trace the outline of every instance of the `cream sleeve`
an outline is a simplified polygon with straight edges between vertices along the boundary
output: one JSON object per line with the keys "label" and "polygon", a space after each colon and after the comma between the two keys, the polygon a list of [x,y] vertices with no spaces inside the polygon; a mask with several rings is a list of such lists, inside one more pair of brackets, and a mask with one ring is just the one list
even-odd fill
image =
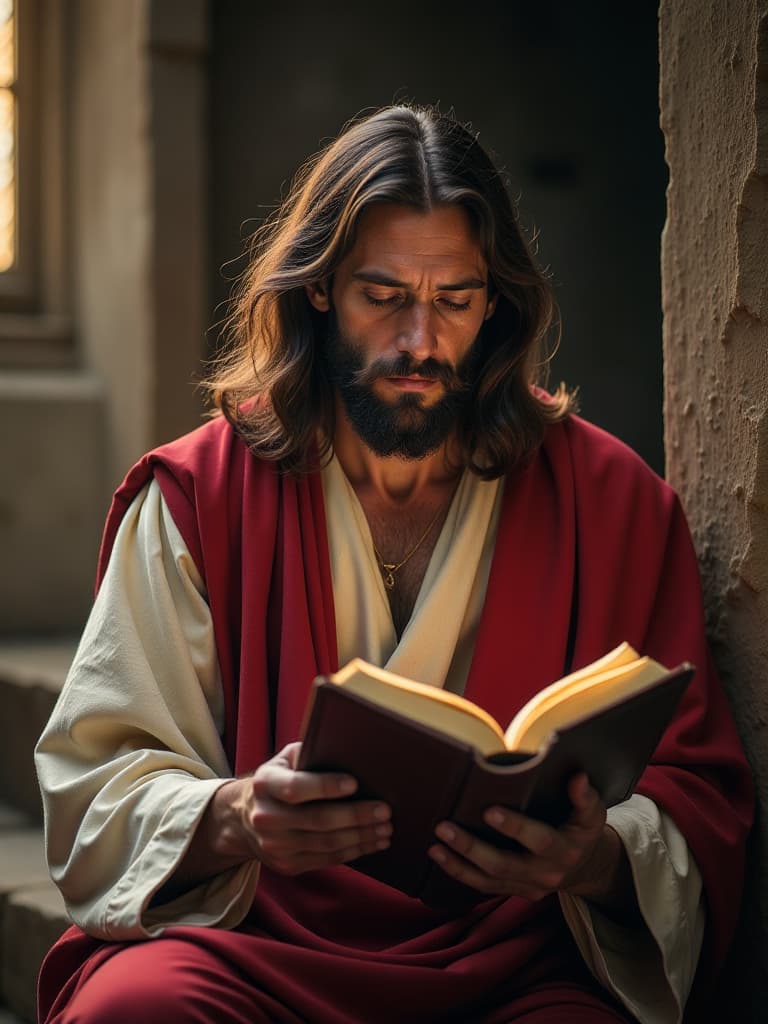
{"label": "cream sleeve", "polygon": [[700,873],[683,836],[670,817],[648,798],[635,794],[627,801],[609,809],[607,820],[621,838],[629,859],[643,923],[631,928],[621,926],[582,899],[561,894],[560,900],[566,921],[590,970],[642,1024],[676,1024],[682,1020],[684,1008],[694,977],[703,938],[705,919]]}
{"label": "cream sleeve", "polygon": [[36,762],[43,796],[47,854],[52,877],[61,889],[73,921],[94,936],[123,940],[155,936],[171,923],[234,928],[249,910],[258,876],[258,865],[253,861],[228,871],[162,905],[151,906],[152,897],[176,868],[212,795],[232,775],[221,742],[223,699],[210,615],[203,583],[154,480],[134,500],[120,525],[110,562],[60,698],[36,749]]}

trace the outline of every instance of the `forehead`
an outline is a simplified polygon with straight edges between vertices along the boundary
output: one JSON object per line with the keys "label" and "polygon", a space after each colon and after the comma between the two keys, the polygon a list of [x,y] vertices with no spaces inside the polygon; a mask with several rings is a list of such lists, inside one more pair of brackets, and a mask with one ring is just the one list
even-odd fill
{"label": "forehead", "polygon": [[425,212],[403,205],[393,204],[377,204],[367,209],[359,218],[354,245],[342,262],[342,268],[354,273],[364,267],[375,269],[433,271],[484,274],[486,267],[477,233],[466,210],[460,205],[442,205]]}

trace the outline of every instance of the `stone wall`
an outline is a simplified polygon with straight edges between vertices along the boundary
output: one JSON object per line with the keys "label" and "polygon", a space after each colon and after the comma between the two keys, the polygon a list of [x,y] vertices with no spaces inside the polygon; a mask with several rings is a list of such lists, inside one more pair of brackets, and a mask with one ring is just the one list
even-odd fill
{"label": "stone wall", "polygon": [[768,2],[761,0],[663,0],[660,11],[661,108],[669,168],[668,215],[662,246],[667,476],[682,496],[700,558],[714,649],[756,777],[760,809],[753,842],[742,929],[730,969],[740,980],[745,1004],[739,1019],[762,1020],[768,989],[768,823],[768,594]]}
{"label": "stone wall", "polygon": [[[42,308],[13,320],[25,343],[12,366],[0,362],[0,438],[12,440],[0,447],[0,635],[80,630],[90,607],[98,542],[111,491],[141,452],[198,425],[203,405],[194,385],[204,351],[209,302],[206,281],[206,74],[208,15],[207,0],[71,0],[38,0],[39,32],[48,56],[41,84],[44,105],[62,107],[59,119],[45,118],[46,133],[60,136],[60,145],[41,149],[41,160],[63,172],[54,176],[61,191],[54,203],[46,193],[45,226],[41,239],[43,263],[61,263],[55,289],[46,286]],[[46,341],[54,315],[68,326],[52,362]],[[61,67],[60,78],[52,82],[51,66]],[[7,317],[0,324],[0,341],[8,331]]]}

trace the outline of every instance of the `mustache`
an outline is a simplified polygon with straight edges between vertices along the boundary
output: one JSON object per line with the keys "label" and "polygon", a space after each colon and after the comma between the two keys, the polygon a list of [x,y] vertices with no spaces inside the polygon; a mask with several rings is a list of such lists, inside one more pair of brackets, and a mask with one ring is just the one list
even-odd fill
{"label": "mustache", "polygon": [[354,372],[353,381],[356,385],[369,386],[379,379],[390,377],[418,376],[423,379],[439,381],[449,391],[458,392],[468,389],[468,383],[451,365],[439,361],[431,357],[419,362],[407,353],[403,354],[394,360],[378,359],[368,366]]}

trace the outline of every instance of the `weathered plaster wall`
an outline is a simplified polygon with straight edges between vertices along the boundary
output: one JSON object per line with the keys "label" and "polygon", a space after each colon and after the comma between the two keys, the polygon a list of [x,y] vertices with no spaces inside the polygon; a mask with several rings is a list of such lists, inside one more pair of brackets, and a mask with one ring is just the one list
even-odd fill
{"label": "weathered plaster wall", "polygon": [[662,242],[667,476],[682,495],[701,562],[714,648],[756,776],[761,809],[754,839],[744,923],[732,969],[748,977],[746,1019],[761,1019],[768,993],[768,609],[768,0],[662,0],[660,11],[661,108],[670,172],[668,218]]}

